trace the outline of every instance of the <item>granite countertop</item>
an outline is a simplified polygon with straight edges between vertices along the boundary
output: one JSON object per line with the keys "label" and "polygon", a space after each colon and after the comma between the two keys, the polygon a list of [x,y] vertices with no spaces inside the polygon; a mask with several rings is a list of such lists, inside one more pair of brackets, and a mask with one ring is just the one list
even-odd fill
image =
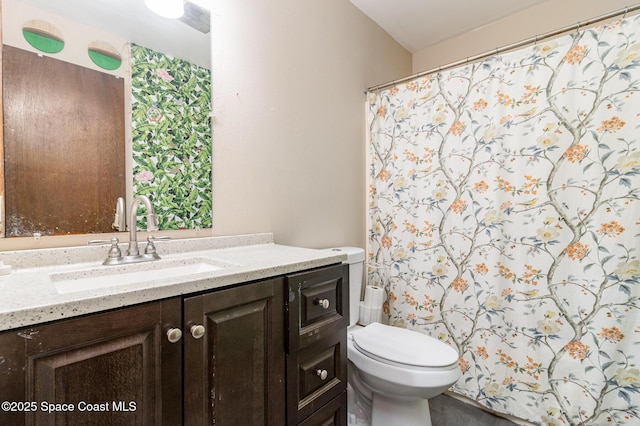
{"label": "granite countertop", "polygon": [[[220,268],[177,277],[164,276],[158,272],[154,278],[133,283],[122,283],[100,288],[60,293],[51,277],[59,276],[80,277],[87,271],[94,273],[119,267],[102,265],[110,247],[80,247],[0,252],[0,261],[11,266],[12,272],[7,275],[0,275],[0,330],[7,330],[111,309],[263,279],[303,270],[343,262],[347,255],[337,251],[308,249],[274,244],[272,234],[253,234],[233,237],[214,237],[167,241],[156,241],[157,252],[163,258],[157,261],[135,264],[139,268],[153,268],[161,272],[163,265],[182,265],[193,263],[193,259],[206,261]],[[117,283],[118,275],[112,275],[113,281]],[[141,242],[140,246],[142,251],[146,242]],[[120,247],[126,251],[125,244]]]}

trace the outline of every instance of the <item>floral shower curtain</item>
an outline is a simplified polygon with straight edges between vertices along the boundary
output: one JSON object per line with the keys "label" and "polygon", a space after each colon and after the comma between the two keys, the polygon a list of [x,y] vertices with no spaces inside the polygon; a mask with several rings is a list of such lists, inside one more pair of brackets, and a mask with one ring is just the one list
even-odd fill
{"label": "floral shower curtain", "polygon": [[414,80],[368,96],[370,168],[368,282],[385,286],[389,295],[385,307],[389,323],[424,332],[451,344],[459,351],[462,376],[452,390],[491,409],[546,425],[640,425],[640,287],[640,173],[640,17],[631,17],[608,25],[541,42],[520,50]]}

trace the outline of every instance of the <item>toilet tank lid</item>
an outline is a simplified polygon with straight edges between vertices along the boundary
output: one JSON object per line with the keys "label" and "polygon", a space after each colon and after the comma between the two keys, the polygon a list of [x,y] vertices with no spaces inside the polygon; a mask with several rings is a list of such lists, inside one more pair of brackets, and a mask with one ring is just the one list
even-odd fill
{"label": "toilet tank lid", "polygon": [[355,344],[366,352],[383,359],[396,363],[420,367],[447,367],[458,362],[458,353],[454,348],[439,340],[416,331],[376,323],[372,323],[362,329],[352,333]]}
{"label": "toilet tank lid", "polygon": [[364,260],[364,249],[357,247],[335,247],[328,250],[335,251],[339,251],[345,253],[347,257],[346,263],[351,264],[365,261]]}

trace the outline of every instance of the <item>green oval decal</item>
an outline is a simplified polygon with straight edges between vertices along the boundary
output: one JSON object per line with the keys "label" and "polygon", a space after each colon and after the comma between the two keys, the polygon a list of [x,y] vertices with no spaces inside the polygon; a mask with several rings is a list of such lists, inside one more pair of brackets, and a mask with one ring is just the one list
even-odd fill
{"label": "green oval decal", "polygon": [[88,49],[88,54],[90,58],[97,66],[106,70],[113,70],[117,69],[121,66],[122,62],[121,58],[115,55],[110,52],[106,52],[102,50],[91,48]]}
{"label": "green oval decal", "polygon": [[63,49],[65,44],[63,40],[55,35],[35,28],[25,28],[23,30],[23,36],[29,44],[40,51],[47,53],[58,53]]}

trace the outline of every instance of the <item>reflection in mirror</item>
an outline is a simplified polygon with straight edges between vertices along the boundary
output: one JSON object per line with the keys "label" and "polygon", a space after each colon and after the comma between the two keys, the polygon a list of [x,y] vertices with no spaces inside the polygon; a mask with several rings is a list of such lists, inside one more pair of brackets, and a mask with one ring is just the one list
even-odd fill
{"label": "reflection in mirror", "polygon": [[48,235],[61,233],[104,232],[111,228],[112,220],[109,216],[117,198],[125,196],[124,101],[124,81],[107,74],[48,57],[41,56],[6,44],[3,48],[3,95],[6,237],[37,234]]}
{"label": "reflection in mirror", "polygon": [[[49,225],[37,220],[27,229],[22,221],[5,229],[7,236],[45,235],[99,232],[111,232],[118,196],[131,201],[134,195],[143,194],[152,198],[161,229],[197,229],[211,228],[211,103],[209,11],[188,0],[185,4],[185,14],[179,21],[162,18],[148,11],[141,0],[2,0],[3,54],[9,46],[36,53],[44,64],[44,57],[65,63],[73,69],[96,71],[118,81],[123,92],[122,101],[100,92],[94,86],[78,88],[82,99],[69,102],[84,111],[91,92],[95,103],[110,105],[123,101],[124,119],[106,119],[101,112],[93,119],[76,120],[75,125],[63,125],[63,131],[45,132],[28,156],[29,167],[44,169],[56,160],[62,169],[74,156],[85,162],[85,180],[91,180],[89,174],[102,179],[93,189],[76,190],[62,178],[57,180],[59,188],[47,191],[51,204],[37,208],[45,215]],[[62,95],[68,103],[68,90],[61,94],[40,95],[39,99],[47,98],[51,106],[37,105],[42,110],[55,112],[48,118],[32,116],[26,128],[36,123],[44,129],[50,121],[61,121]],[[43,196],[33,196],[29,187],[11,185],[9,163],[5,160],[7,177],[4,193],[8,212],[12,211],[11,199],[29,200],[36,205]],[[80,207],[80,201],[92,192],[103,194],[109,187],[119,188],[101,203],[93,203],[101,224],[98,228],[86,225],[98,221],[88,218],[90,207]],[[78,130],[89,128],[101,135],[107,130],[119,136],[110,136],[96,143],[97,136],[77,135]],[[78,140],[99,159],[94,160],[77,148],[64,148],[70,139]],[[69,226],[69,205],[82,212],[81,219],[74,226]],[[53,45],[59,52],[49,53],[34,46],[33,39]],[[43,155],[42,146],[54,145],[67,154]],[[115,153],[105,154],[100,150],[106,145],[116,147]],[[70,199],[63,200],[62,189],[71,191]],[[67,174],[78,173],[78,167],[66,167]],[[117,147],[123,145],[125,154],[118,154]],[[8,131],[5,122],[4,146]],[[109,174],[122,176],[105,178]]]}
{"label": "reflection in mirror", "polygon": [[134,44],[131,48],[132,68],[132,81],[133,157],[134,191],[137,195],[146,195],[153,200],[161,229],[178,229],[211,228],[211,121],[210,74],[208,70],[192,65],[186,61]]}

